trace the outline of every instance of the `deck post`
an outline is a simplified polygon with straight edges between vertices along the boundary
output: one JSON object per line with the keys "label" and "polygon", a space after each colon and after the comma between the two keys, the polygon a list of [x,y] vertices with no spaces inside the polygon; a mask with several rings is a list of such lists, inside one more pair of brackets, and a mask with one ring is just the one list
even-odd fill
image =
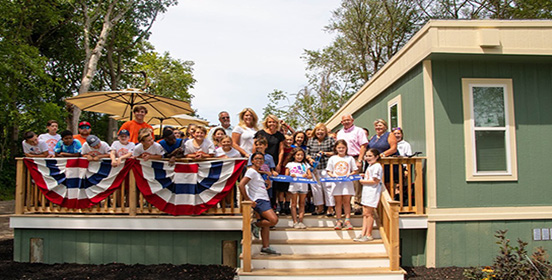
{"label": "deck post", "polygon": [[420,159],[416,160],[415,169],[416,176],[415,177],[415,198],[416,214],[422,214],[424,213],[423,202],[423,196],[424,198],[423,189],[423,170],[422,161],[423,160]]}
{"label": "deck post", "polygon": [[243,220],[242,218],[243,223],[242,228],[242,246],[243,266],[242,268],[243,272],[251,272],[252,268],[251,267],[251,246],[252,242],[251,229],[251,213],[252,201],[242,201],[241,206],[242,204],[242,214]]}
{"label": "deck post", "polygon": [[128,197],[129,205],[129,215],[132,216],[136,216],[137,212],[137,188],[135,179],[133,171],[132,170],[128,173],[129,179],[129,199]]}
{"label": "deck post", "polygon": [[392,271],[396,271],[400,269],[400,253],[399,220],[399,209],[400,207],[399,202],[393,201],[389,201],[391,211],[390,212],[389,230],[390,256],[390,268]]}
{"label": "deck post", "polygon": [[19,158],[15,160],[17,160],[16,173],[16,181],[15,204],[15,214],[23,214],[24,212],[25,184],[25,168],[24,163],[22,158]]}

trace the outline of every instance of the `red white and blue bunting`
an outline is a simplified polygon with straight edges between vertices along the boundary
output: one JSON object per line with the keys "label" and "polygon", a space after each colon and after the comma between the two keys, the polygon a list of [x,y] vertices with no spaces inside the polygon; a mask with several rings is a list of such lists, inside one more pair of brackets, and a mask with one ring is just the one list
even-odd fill
{"label": "red white and blue bunting", "polygon": [[147,201],[162,211],[174,215],[198,215],[214,206],[224,198],[234,186],[246,163],[245,159],[230,159],[185,163],[177,163],[171,166],[167,161],[158,161],[152,160],[146,161],[129,159],[117,167],[111,167],[111,160],[89,161],[84,158],[25,158],[24,161],[31,174],[32,178],[48,200],[63,207],[72,208],[89,208],[111,195],[119,187],[129,171],[133,170],[138,188],[142,193]]}

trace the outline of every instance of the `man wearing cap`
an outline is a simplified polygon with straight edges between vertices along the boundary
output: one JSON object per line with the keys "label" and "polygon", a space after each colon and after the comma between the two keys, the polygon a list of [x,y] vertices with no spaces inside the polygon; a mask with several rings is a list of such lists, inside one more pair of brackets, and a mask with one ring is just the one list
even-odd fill
{"label": "man wearing cap", "polygon": [[89,135],[86,140],[82,147],[82,155],[90,161],[96,161],[102,158],[106,158],[110,156],[110,146],[105,142],[100,140],[97,136],[93,135]]}
{"label": "man wearing cap", "polygon": [[220,123],[220,125],[210,129],[207,139],[211,140],[214,132],[217,128],[223,128],[228,136],[232,136],[232,132],[233,128],[231,124],[230,118],[228,112],[224,111],[221,111],[218,115]]}
{"label": "man wearing cap", "polygon": [[80,121],[78,128],[79,134],[73,136],[74,139],[78,140],[83,146],[86,141],[86,138],[90,135],[91,131],[91,127],[90,123],[86,121],[82,121],[81,123]]}
{"label": "man wearing cap", "polygon": [[139,143],[138,139],[139,131],[143,128],[147,128],[151,129],[152,133],[152,137],[154,138],[153,127],[144,121],[145,117],[148,112],[146,107],[140,105],[133,108],[134,119],[126,122],[121,126],[120,131],[124,129],[129,131],[130,135],[130,141],[137,144]]}

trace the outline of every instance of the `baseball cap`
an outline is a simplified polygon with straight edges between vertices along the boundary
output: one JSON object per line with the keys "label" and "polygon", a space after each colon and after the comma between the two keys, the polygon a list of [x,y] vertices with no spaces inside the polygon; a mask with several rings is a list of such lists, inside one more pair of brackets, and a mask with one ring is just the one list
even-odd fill
{"label": "baseball cap", "polygon": [[93,147],[101,143],[101,141],[97,136],[93,135],[89,135],[86,139],[86,141],[90,147]]}
{"label": "baseball cap", "polygon": [[87,126],[91,127],[90,123],[86,121],[83,121],[79,123],[79,127],[83,126]]}
{"label": "baseball cap", "polygon": [[122,135],[130,136],[130,134],[128,130],[124,129],[122,131],[121,129],[118,133],[119,136]]}

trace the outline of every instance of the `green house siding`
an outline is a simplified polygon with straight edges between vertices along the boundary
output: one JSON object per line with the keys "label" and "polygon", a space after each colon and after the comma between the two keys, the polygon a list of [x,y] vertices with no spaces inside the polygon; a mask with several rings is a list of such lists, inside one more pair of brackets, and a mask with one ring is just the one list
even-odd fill
{"label": "green house siding", "polygon": [[438,222],[436,225],[436,267],[456,266],[463,267],[491,265],[495,256],[499,253],[499,245],[495,244],[497,240],[494,236],[497,230],[508,230],[506,237],[511,240],[511,246],[517,246],[517,238],[529,243],[527,249],[530,255],[536,247],[543,247],[548,252],[552,252],[552,241],[532,241],[533,238],[532,233],[533,228],[552,228],[552,220],[532,220],[518,221],[515,220],[511,221],[490,221],[468,222]]}
{"label": "green house siding", "polygon": [[39,230],[15,229],[14,252],[14,261],[29,262],[30,238],[43,238],[43,253],[44,263],[65,263],[102,264],[115,262],[129,264],[159,264],[163,263],[182,264],[222,264],[222,240],[233,240],[237,242],[241,239],[241,231],[131,231],[109,230]]}
{"label": "green house siding", "polygon": [[[550,161],[546,153],[550,147],[548,139],[552,139],[552,111],[549,107],[552,103],[552,62],[550,58],[530,58],[495,56],[433,56],[432,61],[434,96],[437,202],[437,206],[441,208],[522,206],[536,206],[551,205],[552,189],[548,186]],[[465,167],[463,113],[461,78],[503,78],[512,79],[516,128],[518,168],[518,182],[466,182]]]}
{"label": "green house siding", "polygon": [[425,266],[426,262],[426,251],[425,247],[426,243],[427,230],[423,229],[410,229],[406,230],[400,230],[400,244],[401,266],[406,266],[410,267],[419,266]]}
{"label": "green house siding", "polygon": [[405,140],[410,143],[413,151],[419,151],[425,153],[425,134],[424,117],[423,78],[421,64],[411,70],[383,92],[359,110],[354,115],[355,121],[355,125],[368,128],[371,136],[375,134],[373,122],[377,119],[384,119],[388,122],[388,110],[387,103],[394,98],[401,94],[402,127],[405,134]]}

